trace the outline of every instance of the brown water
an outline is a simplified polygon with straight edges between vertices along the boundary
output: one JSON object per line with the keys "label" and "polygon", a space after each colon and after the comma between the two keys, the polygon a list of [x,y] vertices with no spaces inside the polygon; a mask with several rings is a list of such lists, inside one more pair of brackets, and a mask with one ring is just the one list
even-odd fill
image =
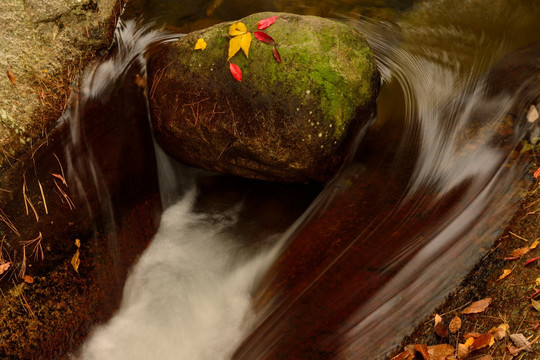
{"label": "brown water", "polygon": [[[246,359],[382,359],[416,323],[432,310],[490,247],[506,225],[531,177],[524,144],[538,138],[538,125],[525,121],[529,105],[539,105],[540,33],[536,32],[540,5],[526,1],[437,0],[420,2],[404,1],[237,1],[131,1],[121,18],[134,29],[119,33],[117,45],[143,65],[143,52],[164,40],[158,35],[134,37],[135,27],[128,19],[189,31],[222,21],[233,20],[258,11],[286,11],[338,18],[363,32],[374,51],[383,80],[375,122],[351,154],[350,160],[336,178],[322,189],[316,186],[281,186],[202,173],[175,164],[158,151],[158,171],[164,205],[170,205],[156,237],[127,280],[120,310],[108,325],[96,329],[81,353],[82,358]],[[99,189],[98,174],[114,174],[118,170],[107,168],[106,149],[100,161],[99,140],[103,134],[87,127],[86,138],[75,131],[69,149],[75,153],[89,141],[94,147],[86,163],[72,163],[74,174],[90,171]],[[108,79],[124,79],[121,61],[97,66],[86,90],[94,100],[106,95]],[[122,183],[103,189],[105,211],[115,212],[114,199]],[[104,128],[105,134],[116,131]]]}

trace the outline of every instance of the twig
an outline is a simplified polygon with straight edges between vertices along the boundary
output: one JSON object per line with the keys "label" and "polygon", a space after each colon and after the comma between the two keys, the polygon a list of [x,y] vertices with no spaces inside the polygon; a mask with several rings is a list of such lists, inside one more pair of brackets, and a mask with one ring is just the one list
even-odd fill
{"label": "twig", "polygon": [[23,245],[23,249],[27,248],[25,247],[36,243],[31,254],[31,256],[35,256],[34,257],[37,262],[39,260],[39,256],[41,255],[41,259],[44,260],[44,254],[42,246],[42,241],[43,237],[41,232],[40,231],[38,237],[35,238],[30,240],[21,241],[19,242]]}
{"label": "twig", "polygon": [[529,242],[529,240],[518,235],[514,233],[509,231],[510,234],[523,241],[528,242]]}
{"label": "twig", "polygon": [[20,233],[8,217],[3,211],[0,207],[0,221],[4,222],[12,231],[20,237]]}
{"label": "twig", "polygon": [[42,186],[39,180],[38,179],[38,183],[40,190],[43,201],[45,212],[47,214],[48,214],[48,210],[46,200]]}
{"label": "twig", "polygon": [[23,189],[22,187],[23,192],[23,196],[25,204],[26,211],[26,215],[29,215],[28,206],[29,205],[33,211],[34,214],[36,219],[36,222],[39,222],[39,216],[29,197],[27,196],[26,191],[28,190],[26,182],[25,174],[23,174],[23,180],[24,178],[23,185]]}
{"label": "twig", "polygon": [[53,181],[55,184],[57,188],[60,192],[66,201],[70,209],[71,210],[75,209],[75,205],[71,199],[69,197],[60,187],[56,181],[56,180],[53,179]]}
{"label": "twig", "polygon": [[61,172],[62,176],[62,180],[64,184],[64,185],[68,186],[66,180],[65,181],[65,176],[63,168],[61,163],[58,157],[54,152],[53,154],[57,160],[60,167]]}

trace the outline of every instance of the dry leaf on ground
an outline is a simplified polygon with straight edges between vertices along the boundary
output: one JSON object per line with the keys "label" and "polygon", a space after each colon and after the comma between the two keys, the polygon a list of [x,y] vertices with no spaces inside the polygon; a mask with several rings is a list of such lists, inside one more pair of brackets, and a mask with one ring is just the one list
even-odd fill
{"label": "dry leaf on ground", "polygon": [[405,350],[392,358],[389,360],[413,360],[414,358],[414,352],[413,352],[409,350]]}
{"label": "dry leaf on ground", "polygon": [[474,339],[473,343],[471,346],[471,350],[477,350],[483,348],[487,346],[491,346],[495,343],[494,337],[491,333],[482,334],[482,335]]}
{"label": "dry leaf on ground", "polygon": [[512,334],[511,333],[510,338],[515,345],[519,348],[529,352],[533,352],[533,350],[530,345],[531,343],[526,339],[524,335],[520,333],[521,334]]}
{"label": "dry leaf on ground", "polygon": [[33,277],[29,275],[25,275],[24,277],[23,275],[23,279],[25,282],[30,284],[34,282],[34,278]]}
{"label": "dry leaf on ground", "polygon": [[488,354],[489,355],[485,355],[477,359],[478,360],[492,360],[493,358],[492,356]]}
{"label": "dry leaf on ground", "polygon": [[496,328],[492,328],[490,331],[491,335],[492,333],[493,335],[496,340],[500,340],[506,337],[506,333],[509,329],[509,325],[507,324],[501,324]]}
{"label": "dry leaf on ground", "polygon": [[530,251],[530,247],[526,246],[527,247],[524,247],[516,249],[512,252],[512,256],[515,257],[520,257],[529,252]]}
{"label": "dry leaf on ground", "polygon": [[540,312],[540,301],[537,301],[533,299],[531,299],[531,303],[534,308],[538,311]]}
{"label": "dry leaf on ground", "polygon": [[422,356],[424,360],[432,360],[432,358],[430,354],[428,353],[428,349],[427,345],[423,344],[415,344],[414,347],[415,350],[419,352]]}
{"label": "dry leaf on ground", "polygon": [[437,360],[454,354],[456,349],[452,346],[448,344],[441,344],[439,345],[435,345],[429,346],[427,347],[428,351],[428,352],[433,358]]}
{"label": "dry leaf on ground", "polygon": [[512,273],[512,270],[510,269],[505,269],[504,268],[503,273],[498,279],[499,280],[501,280],[505,278]]}
{"label": "dry leaf on ground", "polygon": [[458,352],[457,352],[459,360],[460,359],[464,359],[468,357],[470,353],[469,347],[465,345],[460,343],[459,345],[458,343]]}
{"label": "dry leaf on ground", "polygon": [[0,264],[0,275],[4,273],[4,272],[8,270],[11,264],[11,262],[7,262],[7,263]]}
{"label": "dry leaf on ground", "polygon": [[449,325],[449,329],[451,333],[456,333],[461,327],[461,319],[456,315],[451,321]]}
{"label": "dry leaf on ground", "polygon": [[474,314],[482,312],[491,304],[492,300],[492,298],[486,298],[481,300],[474,302],[469,306],[463,310],[462,310],[461,314]]}

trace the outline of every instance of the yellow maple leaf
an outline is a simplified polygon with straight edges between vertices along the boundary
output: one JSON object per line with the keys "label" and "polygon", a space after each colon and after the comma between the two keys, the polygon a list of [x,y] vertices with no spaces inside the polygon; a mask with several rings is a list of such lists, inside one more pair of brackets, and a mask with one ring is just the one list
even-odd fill
{"label": "yellow maple leaf", "polygon": [[236,22],[238,23],[234,23],[229,27],[228,32],[230,36],[236,36],[241,35],[247,32],[247,30],[246,25],[240,22]]}
{"label": "yellow maple leaf", "polygon": [[205,50],[205,49],[207,45],[204,39],[203,38],[199,38],[196,43],[194,49],[195,50]]}
{"label": "yellow maple leaf", "polygon": [[229,43],[228,58],[229,61],[241,48],[245,54],[248,58],[249,50],[252,38],[251,33],[244,33],[244,34],[236,36],[231,39]]}

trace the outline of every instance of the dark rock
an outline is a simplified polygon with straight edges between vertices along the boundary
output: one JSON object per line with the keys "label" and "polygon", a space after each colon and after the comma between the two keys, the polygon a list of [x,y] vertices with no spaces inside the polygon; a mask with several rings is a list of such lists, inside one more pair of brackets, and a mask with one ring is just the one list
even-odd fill
{"label": "dark rock", "polygon": [[[339,22],[321,18],[280,13],[259,13],[240,20],[249,28],[254,28],[259,20],[275,15],[279,16],[274,25],[264,31],[276,40],[283,63],[278,63],[273,57],[272,46],[252,39],[248,58],[240,51],[230,60],[242,68],[243,78],[241,83],[232,78],[227,61],[229,41],[228,28],[232,23],[219,24],[204,30],[191,33],[171,45],[149,64],[149,77],[151,84],[150,101],[155,133],[159,142],[167,152],[182,162],[207,169],[246,177],[285,182],[326,181],[332,176],[343,161],[353,137],[359,128],[366,125],[374,112],[379,83],[374,57],[362,35],[355,29]],[[198,38],[203,38],[209,46],[203,51],[193,49]]]}

